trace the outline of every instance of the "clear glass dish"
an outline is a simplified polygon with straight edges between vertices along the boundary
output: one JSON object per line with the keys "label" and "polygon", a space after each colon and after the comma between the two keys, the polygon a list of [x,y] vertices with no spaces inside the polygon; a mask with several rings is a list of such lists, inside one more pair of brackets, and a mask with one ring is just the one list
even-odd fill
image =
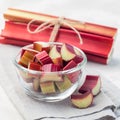
{"label": "clear glass dish", "polygon": [[[81,54],[83,58],[82,62],[81,62],[75,67],[71,69],[62,71],[52,72],[46,72],[31,70],[22,66],[23,65],[18,64],[18,62],[21,56],[21,52],[24,47],[24,49],[29,48],[30,48],[34,45],[33,44],[29,44],[31,45],[24,46],[17,55],[14,59],[13,62],[16,67],[16,69],[19,81],[25,91],[26,94],[33,98],[37,100],[49,102],[54,102],[63,100],[67,98],[79,87],[84,83],[84,79],[82,79],[84,73],[84,69],[86,65],[87,61],[86,55],[85,55],[83,51],[78,48],[74,46],[73,47]],[[50,77],[56,75],[54,74],[58,74],[63,77],[65,76],[69,76],[70,75],[74,76],[74,80],[68,88],[63,91],[56,90],[56,93],[44,94],[40,91],[42,90],[36,91],[33,88],[33,84],[34,80],[39,79],[44,74],[46,74],[50,76]],[[61,46],[62,44],[63,43],[55,42],[47,42],[51,45],[57,45]],[[54,84],[56,84],[55,81]]]}

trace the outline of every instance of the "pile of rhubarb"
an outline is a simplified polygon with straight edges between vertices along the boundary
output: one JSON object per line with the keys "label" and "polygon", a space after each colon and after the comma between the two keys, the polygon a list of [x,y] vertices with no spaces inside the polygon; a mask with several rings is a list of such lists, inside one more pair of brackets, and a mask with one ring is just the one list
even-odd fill
{"label": "pile of rhubarb", "polygon": [[[117,32],[117,28],[90,23],[86,22],[82,23],[78,21],[65,18],[64,21],[71,25],[73,27],[78,31],[81,36],[83,40],[83,44],[80,44],[79,41],[78,37],[75,32],[75,31],[72,30],[67,26],[63,24],[62,23],[55,41],[59,42],[62,42],[71,44],[81,49],[86,53],[88,60],[105,64],[109,64],[108,63],[113,52],[113,46],[115,37]],[[39,25],[49,20],[56,19],[59,17],[55,16],[38,13],[27,11],[22,10],[18,9],[8,8],[8,9],[4,14],[5,22],[5,26],[1,33],[0,42],[3,43],[17,45],[22,46],[27,45],[36,41],[44,41],[44,42],[48,41],[52,30],[53,30],[53,27],[51,27],[40,32],[35,34],[32,34],[27,31],[27,25],[30,21],[34,19],[37,20],[31,27],[33,30]]]}
{"label": "pile of rhubarb", "polygon": [[80,86],[80,90],[79,88],[77,93],[73,93],[71,96],[71,101],[74,106],[78,108],[83,108],[81,109],[86,108],[92,106],[94,101],[94,97],[98,95],[100,93],[101,89],[101,77],[98,75],[86,75],[84,84],[83,84],[81,88]]}
{"label": "pile of rhubarb", "polygon": [[[32,83],[33,89],[34,91],[38,91],[43,93],[44,94],[51,94],[58,92],[58,93],[61,92],[67,91],[72,85],[79,81],[80,77],[82,74],[82,70],[85,66],[85,59],[83,55],[74,47],[68,44],[65,44],[65,43],[61,45],[55,44],[50,44],[47,42],[35,42],[31,45],[33,46],[23,47],[20,53],[20,57],[18,61],[17,61],[19,65],[25,67],[23,68],[27,68],[27,72],[24,72],[26,71],[20,69],[19,71],[21,76],[22,76],[22,79],[28,84]],[[32,73],[28,70],[32,70],[40,72],[42,74],[36,73]],[[80,65],[81,62],[81,67],[79,67]],[[66,70],[70,70],[71,71],[66,71]],[[60,72],[63,71],[64,71],[64,73]],[[74,70],[71,69],[75,68],[74,69]]]}

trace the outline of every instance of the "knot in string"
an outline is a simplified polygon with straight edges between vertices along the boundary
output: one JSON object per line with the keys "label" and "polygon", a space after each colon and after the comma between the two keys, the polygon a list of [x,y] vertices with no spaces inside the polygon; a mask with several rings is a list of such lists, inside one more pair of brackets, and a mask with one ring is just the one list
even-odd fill
{"label": "knot in string", "polygon": [[77,29],[74,28],[71,24],[64,20],[64,17],[60,17],[57,19],[53,19],[45,22],[39,25],[36,29],[32,30],[31,29],[31,25],[37,20],[34,19],[30,21],[27,25],[27,30],[28,32],[33,34],[38,33],[42,31],[51,27],[51,26],[55,26],[54,27],[50,36],[49,40],[50,42],[54,42],[56,38],[58,32],[61,25],[62,24],[66,25],[67,26],[73,30],[77,35],[80,41],[80,44],[84,43],[83,42],[82,38],[80,34]]}

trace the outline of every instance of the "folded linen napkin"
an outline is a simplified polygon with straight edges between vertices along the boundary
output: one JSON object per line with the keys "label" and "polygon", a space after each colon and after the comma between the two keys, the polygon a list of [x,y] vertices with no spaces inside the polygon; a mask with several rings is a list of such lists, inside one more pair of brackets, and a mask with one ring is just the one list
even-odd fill
{"label": "folded linen napkin", "polygon": [[102,88],[104,92],[112,101],[115,105],[116,107],[114,111],[114,112],[119,120],[120,118],[120,90],[117,86],[116,88],[116,84],[115,86],[111,79],[103,77],[105,78],[102,79],[105,79],[101,82],[103,83],[103,88]]}
{"label": "folded linen napkin", "polygon": [[[115,86],[111,83],[109,81],[107,78],[102,78],[104,79],[103,86],[102,90],[100,94],[94,98],[93,104],[91,107],[84,109],[78,109],[72,106],[69,98],[65,100],[59,102],[51,103],[42,102],[32,99],[24,93],[20,84],[17,77],[14,66],[11,60],[12,57],[13,59],[13,56],[9,55],[5,56],[3,55],[1,60],[0,69],[0,79],[0,84],[3,88],[10,99],[23,118],[26,120],[34,120],[32,119],[41,120],[50,120],[54,119],[61,120],[67,119],[74,120],[79,120],[77,119],[84,120],[88,120],[88,119],[92,120],[96,119],[105,120],[112,120],[116,118],[114,111],[116,107],[116,105],[120,106],[120,101],[117,101],[113,99],[116,98],[120,98],[120,96],[118,90],[114,89],[116,91],[112,91],[111,88],[115,88]],[[13,52],[17,49],[14,47],[10,48],[10,47],[6,49],[12,52]],[[4,54],[6,54],[6,51],[4,51]],[[111,97],[112,95],[112,100],[110,99]],[[110,90],[109,87],[110,86],[111,86]],[[109,82],[109,85],[107,83]],[[109,97],[107,95],[108,93]],[[2,51],[3,53],[3,48]],[[9,58],[9,62],[8,60]]]}

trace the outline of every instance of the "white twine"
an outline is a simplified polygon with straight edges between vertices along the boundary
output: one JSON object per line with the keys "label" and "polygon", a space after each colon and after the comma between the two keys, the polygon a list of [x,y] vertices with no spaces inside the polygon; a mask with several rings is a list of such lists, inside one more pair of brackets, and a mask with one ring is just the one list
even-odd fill
{"label": "white twine", "polygon": [[34,19],[30,21],[27,25],[27,30],[28,32],[33,34],[38,33],[46,29],[52,27],[50,26],[54,26],[53,30],[50,37],[49,41],[55,41],[55,39],[59,30],[59,29],[61,25],[62,24],[63,24],[69,27],[70,28],[77,34],[80,41],[80,44],[83,44],[83,41],[81,36],[79,32],[77,31],[79,30],[77,30],[70,24],[64,20],[64,17],[60,17],[57,19],[53,19],[45,22],[38,26],[36,29],[32,30],[31,29],[31,24],[32,24],[37,20]]}

